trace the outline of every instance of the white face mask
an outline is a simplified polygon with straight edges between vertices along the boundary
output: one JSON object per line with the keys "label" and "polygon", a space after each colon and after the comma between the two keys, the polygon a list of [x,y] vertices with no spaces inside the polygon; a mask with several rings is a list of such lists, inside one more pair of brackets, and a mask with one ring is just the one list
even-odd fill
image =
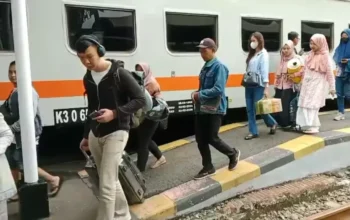
{"label": "white face mask", "polygon": [[256,42],[252,42],[251,41],[250,46],[252,49],[256,49],[258,45],[258,43]]}

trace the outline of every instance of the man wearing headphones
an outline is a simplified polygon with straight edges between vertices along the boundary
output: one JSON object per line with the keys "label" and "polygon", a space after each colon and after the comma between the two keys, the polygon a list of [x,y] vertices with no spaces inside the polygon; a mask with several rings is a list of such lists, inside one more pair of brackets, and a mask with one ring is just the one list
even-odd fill
{"label": "man wearing headphones", "polygon": [[[76,49],[78,57],[87,70],[83,80],[88,100],[88,118],[85,123],[84,137],[80,144],[81,149],[90,150],[96,164],[99,176],[100,199],[97,217],[97,220],[130,220],[131,218],[127,201],[125,195],[118,179],[118,168],[121,162],[122,154],[127,143],[130,127],[130,115],[134,113],[145,105],[145,98],[144,93],[131,74],[120,65],[120,62],[104,58],[106,50],[99,42],[98,38],[93,35],[83,35],[76,42]],[[117,94],[113,93],[111,87],[118,86]],[[118,80],[114,81],[116,73]]]}

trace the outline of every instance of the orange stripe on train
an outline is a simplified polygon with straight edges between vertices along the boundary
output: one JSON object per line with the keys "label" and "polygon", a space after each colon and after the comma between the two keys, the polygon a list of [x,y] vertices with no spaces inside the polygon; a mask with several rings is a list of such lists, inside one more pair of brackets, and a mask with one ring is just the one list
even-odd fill
{"label": "orange stripe on train", "polygon": [[[66,97],[83,96],[84,90],[82,80],[55,80],[51,81],[33,81],[33,85],[39,94],[40,98],[55,98]],[[199,80],[198,76],[182,76],[178,77],[156,77],[161,86],[161,91],[175,91],[190,90],[194,90],[198,89],[199,82],[197,81]],[[244,74],[230,74],[228,80],[226,87],[240,87],[243,75]],[[13,87],[10,82],[0,82],[0,100],[5,100],[8,96]],[[270,73],[269,77],[271,85],[274,81],[274,73]]]}

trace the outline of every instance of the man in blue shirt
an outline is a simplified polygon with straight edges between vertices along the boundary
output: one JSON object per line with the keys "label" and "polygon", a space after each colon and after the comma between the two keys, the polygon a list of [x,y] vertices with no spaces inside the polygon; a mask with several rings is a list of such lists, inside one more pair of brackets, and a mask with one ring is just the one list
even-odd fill
{"label": "man in blue shirt", "polygon": [[205,62],[199,76],[200,83],[198,91],[192,93],[192,99],[195,104],[195,135],[199,150],[201,154],[203,168],[195,177],[195,179],[201,179],[213,175],[216,171],[212,163],[211,155],[210,151],[209,144],[222,153],[228,156],[229,160],[228,170],[232,170],[237,166],[240,155],[240,151],[227,145],[226,143],[222,141],[218,135],[220,127],[222,123],[222,117],[226,114],[227,102],[225,92],[225,88],[227,81],[229,72],[227,67],[223,64],[214,56],[217,49],[216,43],[211,38],[205,38],[200,43],[199,48],[201,56]]}

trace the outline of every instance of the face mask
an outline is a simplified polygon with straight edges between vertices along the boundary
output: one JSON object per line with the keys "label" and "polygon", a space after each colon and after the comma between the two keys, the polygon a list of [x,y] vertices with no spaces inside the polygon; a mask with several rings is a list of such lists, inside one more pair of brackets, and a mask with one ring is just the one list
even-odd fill
{"label": "face mask", "polygon": [[256,42],[252,42],[251,41],[250,46],[252,49],[256,49],[258,45],[258,43]]}
{"label": "face mask", "polygon": [[349,38],[341,38],[341,41],[345,43],[347,43],[349,40]]}

